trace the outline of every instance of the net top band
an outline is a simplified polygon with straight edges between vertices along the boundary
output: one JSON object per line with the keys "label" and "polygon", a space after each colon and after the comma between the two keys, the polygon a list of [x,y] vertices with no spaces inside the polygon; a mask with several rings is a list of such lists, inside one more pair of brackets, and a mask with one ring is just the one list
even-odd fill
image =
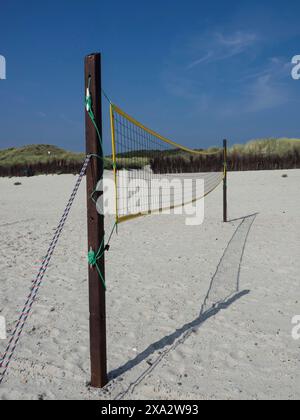
{"label": "net top band", "polygon": [[115,112],[125,118],[138,127],[147,132],[151,135],[172,146],[176,148],[195,155],[207,155],[205,156],[216,155],[222,153],[222,151],[220,150],[213,152],[209,152],[194,150],[173,141],[168,139],[167,138],[148,128],[126,113],[121,109],[117,106],[113,104],[111,104],[112,111]]}

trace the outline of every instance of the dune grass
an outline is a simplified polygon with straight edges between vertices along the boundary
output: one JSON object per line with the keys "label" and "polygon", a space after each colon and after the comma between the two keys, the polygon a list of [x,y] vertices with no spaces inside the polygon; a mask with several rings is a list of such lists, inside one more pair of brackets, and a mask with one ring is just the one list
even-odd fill
{"label": "dune grass", "polygon": [[44,163],[51,162],[55,160],[62,160],[66,162],[83,162],[85,155],[82,153],[78,153],[70,152],[55,146],[49,145],[30,145],[19,148],[12,148],[0,150],[0,166],[27,165],[33,165],[37,163]]}
{"label": "dune grass", "polygon": [[[85,157],[85,153],[78,153],[67,151],[61,148],[51,145],[30,145],[19,148],[0,149],[0,166],[27,165],[33,165],[37,163],[45,163],[57,160],[63,161],[67,163],[83,162]],[[276,154],[280,156],[284,156],[289,153],[296,151],[300,151],[300,139],[295,139],[281,138],[279,139],[264,139],[252,140],[245,144],[236,144],[229,148],[229,153],[248,154]],[[125,162],[126,166],[130,167],[133,161],[141,167],[148,163],[154,151],[146,151],[133,151],[127,154],[119,155],[120,161]],[[173,154],[180,155],[180,150],[167,150],[161,153],[169,156]],[[106,164],[108,168],[112,167],[111,160],[111,156],[105,158]],[[223,149],[216,147],[212,147],[204,151],[209,152],[214,152]],[[182,152],[182,155],[187,155],[187,152]]]}
{"label": "dune grass", "polygon": [[262,139],[252,140],[244,144],[236,144],[229,148],[229,153],[248,154],[253,155],[270,155],[275,154],[283,157],[290,153],[292,153],[296,151],[300,152],[300,139],[296,139],[282,138],[276,139],[273,138],[269,139]]}
{"label": "dune grass", "polygon": [[[81,166],[85,157],[85,153],[78,153],[67,151],[61,148],[51,145],[31,145],[18,148],[12,148],[0,150],[0,176],[18,176],[23,175],[25,171],[30,167],[34,174],[51,173],[77,173]],[[229,159],[243,161],[256,157],[261,160],[267,160],[274,157],[283,161],[288,158],[294,155],[299,155],[300,151],[300,139],[278,138],[280,139],[264,139],[252,140],[245,144],[236,144],[230,147],[228,151]],[[147,150],[143,151],[132,151],[128,153],[117,156],[117,165],[118,169],[140,169],[150,164],[152,155],[159,153],[161,159],[179,159],[190,160],[190,154],[180,150],[174,149],[160,152]],[[104,163],[105,169],[112,170],[113,166],[111,156],[106,156]],[[212,147],[206,150],[208,152],[222,151],[222,148]]]}

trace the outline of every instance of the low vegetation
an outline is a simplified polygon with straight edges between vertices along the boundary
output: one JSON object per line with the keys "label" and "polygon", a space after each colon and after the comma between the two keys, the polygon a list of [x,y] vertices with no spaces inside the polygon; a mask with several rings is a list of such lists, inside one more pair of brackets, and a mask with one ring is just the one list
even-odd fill
{"label": "low vegetation", "polygon": [[[78,174],[85,158],[85,153],[75,153],[50,145],[31,145],[25,147],[0,150],[0,176],[30,176],[42,174]],[[228,149],[228,169],[234,171],[280,169],[291,169],[300,168],[300,139],[266,139],[254,140],[244,144],[237,144]],[[141,169],[149,164],[155,173],[171,173],[194,172],[219,171],[223,163],[222,149],[211,148],[205,151],[211,152],[220,151],[218,155],[202,156],[193,155],[177,149],[163,151],[147,150],[133,151],[117,156],[117,169]],[[107,155],[104,162],[105,169],[113,170],[112,157]]]}
{"label": "low vegetation", "polygon": [[[259,140],[254,140],[242,145],[235,145],[229,148],[228,153],[227,163],[229,171],[272,170],[283,169],[296,169],[300,168],[300,140],[296,139],[263,139]],[[193,155],[183,152],[176,156],[172,156],[162,155],[154,157],[151,161],[152,170],[156,173],[172,173],[195,172],[212,172],[221,170],[223,163],[223,149],[213,148],[208,151],[213,152],[220,150],[219,154],[204,156],[206,155]]]}
{"label": "low vegetation", "polygon": [[3,150],[0,150],[0,176],[29,176],[41,174],[64,173],[78,173],[84,159],[84,154],[69,152],[57,147],[49,145],[31,145],[19,148],[11,148]]}

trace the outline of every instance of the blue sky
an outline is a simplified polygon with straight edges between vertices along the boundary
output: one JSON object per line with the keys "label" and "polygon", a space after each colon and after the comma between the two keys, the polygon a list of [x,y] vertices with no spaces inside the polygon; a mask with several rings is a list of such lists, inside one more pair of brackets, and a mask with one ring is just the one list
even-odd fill
{"label": "blue sky", "polygon": [[[291,78],[291,58],[300,52],[300,3],[296,1],[209,1],[189,0],[113,1],[53,0],[49,2],[12,0],[0,5],[0,54],[5,56],[7,63],[7,81],[0,80],[0,148],[36,143],[50,143],[78,151],[84,149],[83,100],[83,59],[86,54],[96,51],[103,52],[103,86],[114,102],[148,126],[175,140],[191,147],[203,147],[219,144],[225,136],[233,143],[241,142],[260,137],[300,137],[299,117],[300,83]],[[104,119],[106,149],[109,150],[109,121],[105,102]]]}

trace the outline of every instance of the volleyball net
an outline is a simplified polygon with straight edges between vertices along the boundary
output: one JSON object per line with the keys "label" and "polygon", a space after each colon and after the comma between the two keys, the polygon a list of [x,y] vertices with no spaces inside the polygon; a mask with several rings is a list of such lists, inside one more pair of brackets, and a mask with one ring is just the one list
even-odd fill
{"label": "volleyball net", "polygon": [[166,213],[171,212],[196,202],[209,194],[217,188],[223,180],[225,172],[223,148],[216,148],[208,151],[194,150],[170,140],[148,128],[130,116],[121,109],[115,105],[111,104],[110,109],[112,141],[112,154],[115,188],[115,202],[117,223],[121,223],[138,217],[161,212]]}

